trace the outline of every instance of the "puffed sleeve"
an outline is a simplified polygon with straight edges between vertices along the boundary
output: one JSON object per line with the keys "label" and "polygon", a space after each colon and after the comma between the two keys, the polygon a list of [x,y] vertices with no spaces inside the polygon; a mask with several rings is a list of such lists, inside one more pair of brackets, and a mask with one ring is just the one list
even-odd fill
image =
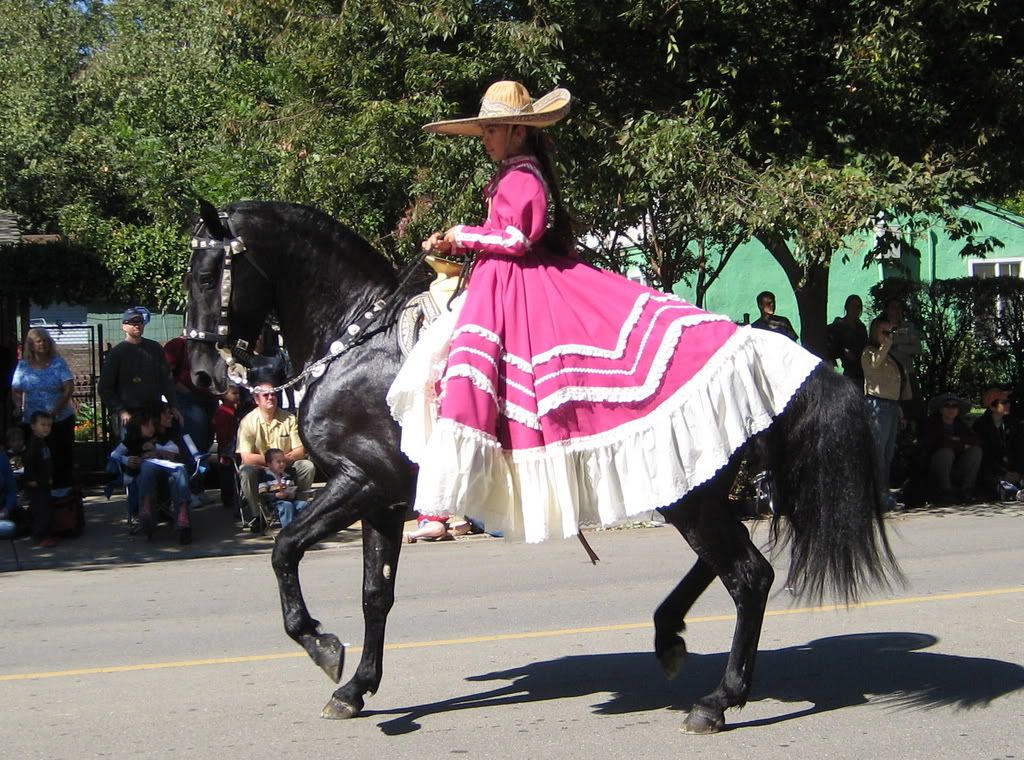
{"label": "puffed sleeve", "polygon": [[516,169],[509,172],[500,180],[492,199],[490,213],[486,222],[481,226],[459,225],[455,230],[456,252],[472,250],[484,253],[507,256],[522,256],[545,233],[547,221],[547,193],[543,182],[531,171],[524,169]]}

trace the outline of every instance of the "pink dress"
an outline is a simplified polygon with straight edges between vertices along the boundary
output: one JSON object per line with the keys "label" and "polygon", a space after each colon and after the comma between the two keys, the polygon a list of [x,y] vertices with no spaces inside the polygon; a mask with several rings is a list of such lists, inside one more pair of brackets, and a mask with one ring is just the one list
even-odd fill
{"label": "pink dress", "polygon": [[485,191],[490,210],[484,225],[457,227],[457,252],[475,251],[478,258],[462,303],[434,323],[410,355],[387,396],[394,415],[403,425],[402,448],[420,467],[415,509],[424,514],[462,513],[483,521],[487,530],[536,541],[575,534],[581,525],[609,525],[672,503],[714,475],[750,436],[768,427],[819,361],[784,336],[737,326],[727,317],[704,312],[683,300],[594,267],[573,256],[546,251],[540,241],[547,227],[548,193],[539,165],[531,156],[505,160]]}

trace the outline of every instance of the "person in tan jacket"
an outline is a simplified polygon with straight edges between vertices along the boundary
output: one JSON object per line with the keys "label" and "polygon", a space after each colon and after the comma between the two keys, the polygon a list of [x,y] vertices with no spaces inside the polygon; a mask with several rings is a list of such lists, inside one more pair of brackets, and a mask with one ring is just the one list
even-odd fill
{"label": "person in tan jacket", "polygon": [[889,491],[890,466],[894,455],[897,436],[902,417],[900,402],[912,397],[905,370],[891,354],[892,340],[892,326],[886,317],[880,316],[873,320],[869,329],[869,342],[861,357],[861,361],[864,374],[864,390],[870,414],[870,421],[876,445],[876,474],[884,504],[889,510],[895,506],[895,500]]}

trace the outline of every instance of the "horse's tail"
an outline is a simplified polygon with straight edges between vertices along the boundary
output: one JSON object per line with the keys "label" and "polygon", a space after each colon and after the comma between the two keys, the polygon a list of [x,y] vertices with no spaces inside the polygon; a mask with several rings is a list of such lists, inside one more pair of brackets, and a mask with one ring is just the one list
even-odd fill
{"label": "horse's tail", "polygon": [[799,595],[817,600],[828,594],[849,603],[870,587],[886,588],[903,579],[885,534],[882,502],[874,466],[874,446],[863,396],[853,383],[823,365],[814,371],[769,431],[767,455],[772,473],[772,490],[775,512],[771,530],[781,545],[791,543],[791,558],[787,586]]}

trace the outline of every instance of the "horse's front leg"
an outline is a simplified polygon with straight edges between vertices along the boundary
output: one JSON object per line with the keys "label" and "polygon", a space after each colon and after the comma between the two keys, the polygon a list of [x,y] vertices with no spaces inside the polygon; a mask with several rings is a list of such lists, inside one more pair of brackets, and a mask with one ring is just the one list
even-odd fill
{"label": "horse's front leg", "polygon": [[304,648],[317,665],[336,683],[340,681],[344,658],[344,646],[334,634],[319,632],[320,623],[310,615],[303,597],[298,574],[299,564],[306,551],[324,538],[348,527],[361,517],[361,511],[369,508],[368,489],[363,485],[347,480],[328,482],[308,507],[285,529],[277,535],[272,555],[272,565],[278,581],[284,626],[287,634]]}
{"label": "horse's front leg", "polygon": [[321,713],[322,717],[333,719],[353,718],[362,711],[364,704],[363,694],[377,692],[383,673],[383,657],[387,617],[394,603],[394,592],[405,514],[405,504],[375,509],[364,516],[362,520],[364,569],[363,585],[364,640],[361,658],[356,671],[350,680],[336,691]]}

